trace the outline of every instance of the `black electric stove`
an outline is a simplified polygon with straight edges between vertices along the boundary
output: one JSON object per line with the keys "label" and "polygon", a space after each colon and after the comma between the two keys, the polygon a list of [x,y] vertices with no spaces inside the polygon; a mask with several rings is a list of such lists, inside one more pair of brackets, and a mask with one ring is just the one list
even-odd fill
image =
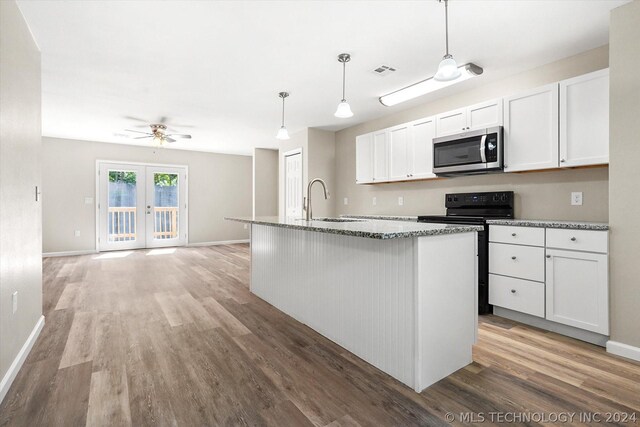
{"label": "black electric stove", "polygon": [[418,216],[418,222],[472,225],[479,225],[484,227],[484,231],[478,231],[478,271],[479,291],[478,296],[479,314],[492,313],[492,307],[489,303],[488,297],[489,235],[489,228],[486,222],[487,219],[510,219],[514,218],[514,193],[510,191],[500,192],[462,193],[447,194],[445,198],[446,216]]}

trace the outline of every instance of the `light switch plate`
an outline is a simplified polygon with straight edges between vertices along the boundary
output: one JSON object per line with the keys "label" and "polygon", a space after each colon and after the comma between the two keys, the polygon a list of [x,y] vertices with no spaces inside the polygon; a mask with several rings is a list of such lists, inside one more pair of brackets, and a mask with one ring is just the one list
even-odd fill
{"label": "light switch plate", "polygon": [[581,192],[572,192],[571,195],[571,205],[576,206],[582,206],[583,204],[583,193]]}
{"label": "light switch plate", "polygon": [[75,237],[80,237],[81,235],[81,231],[79,230],[75,230],[74,233]]}
{"label": "light switch plate", "polygon": [[375,206],[377,205],[377,197],[373,197],[372,200],[372,205]]}
{"label": "light switch plate", "polygon": [[85,197],[84,202],[85,204],[89,205],[93,204],[93,198],[91,197]]}
{"label": "light switch plate", "polygon": [[344,197],[343,202],[344,205],[348,205],[348,198],[346,197]]}
{"label": "light switch plate", "polygon": [[398,199],[398,204],[399,206],[403,206],[404,202],[404,198],[401,196],[399,196]]}
{"label": "light switch plate", "polygon": [[13,313],[14,315],[17,311],[18,305],[18,291],[14,291],[12,295],[12,305]]}

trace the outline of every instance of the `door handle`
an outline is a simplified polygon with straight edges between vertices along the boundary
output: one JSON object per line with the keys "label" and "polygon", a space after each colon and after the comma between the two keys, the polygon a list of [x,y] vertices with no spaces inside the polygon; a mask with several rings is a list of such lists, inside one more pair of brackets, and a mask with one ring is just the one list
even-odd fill
{"label": "door handle", "polygon": [[486,139],[487,135],[483,135],[481,138],[480,147],[481,162],[485,163],[487,162],[486,157]]}

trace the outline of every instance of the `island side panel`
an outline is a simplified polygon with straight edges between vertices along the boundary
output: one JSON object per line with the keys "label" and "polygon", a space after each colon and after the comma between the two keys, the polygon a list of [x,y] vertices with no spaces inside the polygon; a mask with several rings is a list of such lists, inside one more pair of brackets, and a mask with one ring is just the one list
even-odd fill
{"label": "island side panel", "polygon": [[417,268],[416,309],[416,338],[417,343],[415,391],[420,391],[472,362],[472,347],[476,340],[478,304],[477,249],[477,232],[424,237],[417,238],[416,264]]}
{"label": "island side panel", "polygon": [[266,301],[414,389],[415,323],[415,261],[414,252],[415,238],[381,240],[259,225],[253,224],[251,236],[252,265],[251,278],[251,291]]}

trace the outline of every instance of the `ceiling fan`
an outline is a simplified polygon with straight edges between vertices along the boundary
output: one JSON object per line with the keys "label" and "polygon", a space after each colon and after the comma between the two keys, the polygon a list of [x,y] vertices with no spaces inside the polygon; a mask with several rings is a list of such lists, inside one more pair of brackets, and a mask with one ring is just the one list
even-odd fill
{"label": "ceiling fan", "polygon": [[[137,131],[139,130],[126,129],[127,132],[131,132],[144,134],[144,136],[133,137],[133,139],[141,139],[152,138],[155,143],[162,146],[165,142],[172,143],[177,141],[173,138],[190,139],[193,137],[189,134],[167,133],[168,129],[166,117],[161,117],[157,123],[149,123],[141,119],[133,117],[125,117],[128,119],[146,123],[143,125],[137,125],[134,127],[149,127],[151,132]],[[186,125],[181,127],[187,127]]]}

